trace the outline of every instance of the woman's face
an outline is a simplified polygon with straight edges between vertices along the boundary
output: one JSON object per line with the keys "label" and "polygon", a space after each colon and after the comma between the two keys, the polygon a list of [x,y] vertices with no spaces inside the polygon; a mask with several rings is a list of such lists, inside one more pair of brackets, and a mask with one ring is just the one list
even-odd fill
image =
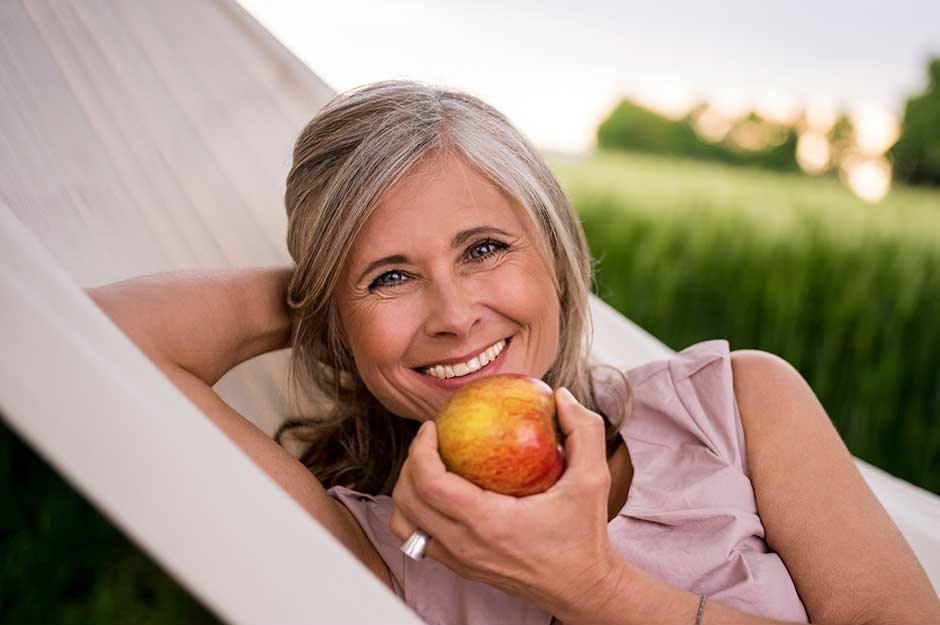
{"label": "woman's face", "polygon": [[426,159],[384,196],[352,247],[342,274],[337,302],[340,318],[360,375],[372,394],[396,415],[421,421],[433,419],[457,388],[474,379],[499,372],[517,372],[541,378],[554,362],[559,346],[559,305],[548,266],[540,251],[537,232],[523,210],[461,159],[449,155]]}

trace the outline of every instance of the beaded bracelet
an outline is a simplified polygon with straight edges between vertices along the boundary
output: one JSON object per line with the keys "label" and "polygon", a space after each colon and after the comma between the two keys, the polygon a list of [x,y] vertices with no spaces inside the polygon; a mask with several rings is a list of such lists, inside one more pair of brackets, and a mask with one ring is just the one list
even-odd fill
{"label": "beaded bracelet", "polygon": [[698,610],[697,619],[696,617],[695,625],[701,625],[702,618],[705,604],[707,597],[707,595],[702,595]]}

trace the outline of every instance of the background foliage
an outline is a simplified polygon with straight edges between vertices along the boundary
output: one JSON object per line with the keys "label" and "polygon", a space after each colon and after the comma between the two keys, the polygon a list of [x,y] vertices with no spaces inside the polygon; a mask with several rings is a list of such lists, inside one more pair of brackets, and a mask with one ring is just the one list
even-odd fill
{"label": "background foliage", "polygon": [[931,60],[928,66],[927,87],[923,93],[912,97],[907,101],[903,118],[901,135],[889,153],[894,161],[895,178],[914,184],[940,185],[940,57]]}
{"label": "background foliage", "polygon": [[600,149],[650,153],[780,171],[796,172],[805,169],[815,174],[830,173],[846,177],[864,161],[883,162],[885,168],[891,169],[894,180],[911,185],[940,185],[940,56],[929,60],[926,65],[926,86],[923,92],[912,96],[906,102],[897,139],[884,155],[871,153],[872,147],[859,145],[858,131],[852,117],[845,111],[840,112],[825,132],[828,153],[813,156],[810,150],[798,158],[801,140],[822,131],[817,122],[811,122],[805,109],[787,122],[776,122],[751,112],[730,119],[706,102],[701,102],[679,119],[670,118],[629,99],[621,100],[602,122],[597,130],[597,144]]}
{"label": "background foliage", "polygon": [[[796,157],[797,135],[795,128],[770,122],[753,112],[735,121],[735,125],[723,141],[713,142],[702,138],[696,130],[693,120],[706,105],[701,105],[679,120],[673,120],[624,98],[600,125],[597,132],[598,146],[603,149],[616,149],[666,154],[697,159],[718,161],[733,165],[750,166],[783,171],[798,171],[799,167]],[[758,135],[765,145],[760,149],[744,149],[730,140],[742,130]]]}
{"label": "background foliage", "polygon": [[940,493],[940,227],[940,192],[899,188],[875,207],[857,199],[834,179],[726,167],[647,155],[602,153],[587,159],[555,159],[553,166],[582,219],[594,256],[599,259],[597,286],[601,297],[675,350],[712,338],[728,338],[733,349],[761,349],[780,355],[796,367],[809,382],[853,454],[923,488]]}

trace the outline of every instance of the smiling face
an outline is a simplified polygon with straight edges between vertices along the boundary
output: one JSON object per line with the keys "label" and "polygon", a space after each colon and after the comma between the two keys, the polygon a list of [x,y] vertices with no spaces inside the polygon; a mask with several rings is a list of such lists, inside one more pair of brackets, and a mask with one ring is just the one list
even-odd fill
{"label": "smiling face", "polygon": [[560,311],[550,268],[542,254],[537,231],[524,211],[464,161],[448,154],[425,159],[382,198],[352,247],[342,272],[337,301],[340,320],[360,376],[371,393],[395,415],[422,421],[434,418],[456,389],[471,380],[498,372],[523,373],[540,379],[549,370],[558,352]]}

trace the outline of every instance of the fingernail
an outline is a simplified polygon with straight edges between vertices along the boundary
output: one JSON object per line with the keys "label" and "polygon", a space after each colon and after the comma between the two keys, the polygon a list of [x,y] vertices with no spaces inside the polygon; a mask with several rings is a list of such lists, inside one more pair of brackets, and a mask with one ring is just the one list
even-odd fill
{"label": "fingernail", "polygon": [[570,402],[576,401],[574,397],[566,387],[561,387],[559,390],[559,395],[564,398],[565,401]]}

